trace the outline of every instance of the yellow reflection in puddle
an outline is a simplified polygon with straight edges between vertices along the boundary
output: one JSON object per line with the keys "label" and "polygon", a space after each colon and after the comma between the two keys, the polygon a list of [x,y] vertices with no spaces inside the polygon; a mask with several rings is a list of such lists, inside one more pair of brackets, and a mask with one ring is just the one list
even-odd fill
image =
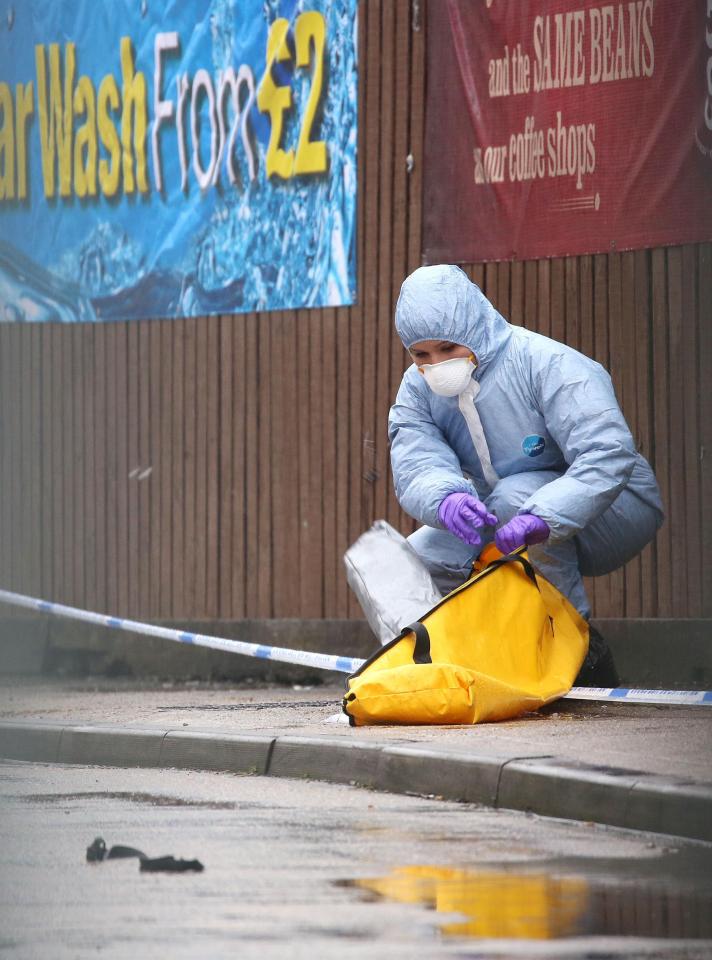
{"label": "yellow reflection in puddle", "polygon": [[467,917],[466,921],[441,923],[440,930],[447,935],[493,938],[552,939],[575,935],[581,932],[589,903],[589,884],[583,879],[557,878],[546,875],[520,875],[503,872],[479,872],[430,866],[409,866],[398,868],[387,877],[355,881],[357,886],[392,900],[405,903],[421,903],[443,913],[458,913]]}

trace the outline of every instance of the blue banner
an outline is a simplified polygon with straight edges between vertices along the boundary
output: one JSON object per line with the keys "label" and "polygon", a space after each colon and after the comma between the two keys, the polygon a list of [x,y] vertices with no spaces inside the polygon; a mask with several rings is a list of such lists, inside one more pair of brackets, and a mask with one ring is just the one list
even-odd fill
{"label": "blue banner", "polygon": [[353,304],[356,294],[357,0],[25,0],[5,8],[0,21],[0,321],[86,321],[184,316]]}

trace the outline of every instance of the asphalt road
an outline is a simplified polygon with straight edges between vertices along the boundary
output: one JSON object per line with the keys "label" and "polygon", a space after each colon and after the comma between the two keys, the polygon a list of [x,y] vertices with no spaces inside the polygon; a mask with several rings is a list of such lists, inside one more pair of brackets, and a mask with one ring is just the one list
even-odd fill
{"label": "asphalt road", "polygon": [[[320,958],[505,957],[648,957],[699,960],[712,956],[712,940],[684,939],[711,935],[712,849],[710,845],[428,799],[375,793],[339,785],[199,772],[55,766],[7,762],[0,765],[0,956],[33,960],[92,957],[131,958],[261,958]],[[97,837],[142,849],[147,854],[201,860],[203,873],[141,874],[136,858],[87,864],[84,850]]]}

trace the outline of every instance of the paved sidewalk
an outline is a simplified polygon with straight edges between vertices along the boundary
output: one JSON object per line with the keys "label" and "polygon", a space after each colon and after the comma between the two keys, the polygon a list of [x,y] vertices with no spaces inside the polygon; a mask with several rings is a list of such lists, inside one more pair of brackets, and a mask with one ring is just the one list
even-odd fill
{"label": "paved sidewalk", "polygon": [[340,706],[342,686],[289,687],[229,686],[200,683],[146,683],[118,680],[27,680],[5,677],[0,682],[0,757],[38,761],[206,769],[354,783],[380,790],[428,795],[712,841],[712,708],[599,704],[565,701],[515,721],[471,727],[382,727],[352,728],[334,721]]}

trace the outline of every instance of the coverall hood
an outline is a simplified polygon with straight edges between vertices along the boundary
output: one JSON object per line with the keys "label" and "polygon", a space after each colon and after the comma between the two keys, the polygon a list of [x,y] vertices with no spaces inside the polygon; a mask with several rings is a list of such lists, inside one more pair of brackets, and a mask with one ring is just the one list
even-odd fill
{"label": "coverall hood", "polygon": [[505,346],[511,335],[511,327],[479,289],[458,266],[451,265],[438,265],[418,268],[403,282],[396,307],[395,320],[397,332],[406,349],[424,340],[442,340],[464,345],[474,353],[478,361],[477,378]]}

